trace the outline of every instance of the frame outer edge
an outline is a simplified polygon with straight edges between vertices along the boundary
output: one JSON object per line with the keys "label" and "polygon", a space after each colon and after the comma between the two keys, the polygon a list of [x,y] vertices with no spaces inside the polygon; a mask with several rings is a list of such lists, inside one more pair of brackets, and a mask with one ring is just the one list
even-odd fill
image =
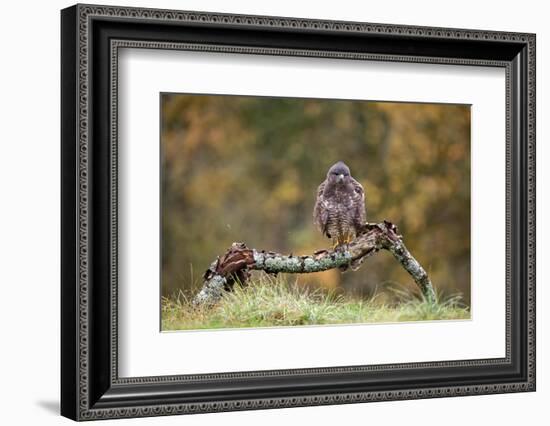
{"label": "frame outer edge", "polygon": [[77,229],[78,285],[77,297],[78,343],[78,353],[79,361],[77,365],[78,384],[76,389],[77,401],[77,421],[91,417],[89,379],[90,371],[89,352],[90,332],[88,311],[90,307],[88,294],[90,270],[89,265],[90,256],[89,243],[90,230],[89,223],[90,197],[91,199],[90,176],[88,168],[90,158],[89,135],[89,115],[90,109],[89,98],[91,82],[89,72],[91,39],[89,35],[88,19],[89,13],[85,5],[77,4],[76,28],[77,34],[77,43],[76,74],[77,84],[76,105],[78,112],[78,117],[75,143],[78,149],[77,160],[77,180],[78,184],[77,207],[78,225]]}
{"label": "frame outer edge", "polygon": [[[77,48],[74,53],[76,86],[75,95],[78,107],[76,133],[78,148],[76,158],[77,199],[73,206],[77,217],[77,246],[77,277],[78,289],[73,290],[77,295],[76,312],[73,318],[73,325],[77,325],[74,345],[78,358],[74,364],[76,400],[75,417],[79,420],[86,420],[119,417],[133,417],[187,413],[287,407],[387,400],[409,399],[525,391],[534,390],[535,352],[534,286],[535,282],[534,243],[535,216],[534,203],[535,93],[535,38],[534,34],[375,24],[258,16],[233,15],[202,12],[192,12],[89,5],[78,5],[70,9],[76,12],[75,26]],[[333,394],[321,396],[287,397],[239,401],[226,401],[203,404],[165,404],[158,406],[126,407],[107,409],[97,409],[89,408],[88,376],[89,372],[88,285],[89,270],[88,237],[89,230],[88,211],[89,180],[88,171],[88,147],[89,125],[88,92],[89,76],[88,51],[90,44],[88,21],[91,16],[111,18],[128,18],[151,21],[169,21],[247,26],[318,30],[332,32],[380,33],[387,35],[396,33],[425,38],[438,38],[517,42],[528,45],[528,144],[528,158],[526,162],[529,178],[527,199],[529,228],[528,267],[529,277],[526,289],[529,311],[527,315],[529,320],[527,343],[528,369],[529,377],[526,382],[511,382],[495,385],[452,386],[447,388],[414,389],[373,393],[345,394]],[[62,109],[64,114],[73,106],[63,103]],[[62,404],[67,401],[62,390]],[[64,252],[63,259],[66,266],[67,258]],[[63,189],[67,190],[67,184],[63,181]],[[64,279],[63,288],[68,285]],[[64,131],[67,123],[62,123]],[[63,364],[62,371],[68,368]],[[65,143],[63,138],[63,153]]]}
{"label": "frame outer edge", "polygon": [[62,10],[60,15],[61,21],[61,146],[60,154],[61,158],[61,295],[61,404],[60,408],[61,414],[74,420],[78,419],[78,401],[77,394],[79,383],[77,372],[78,366],[78,328],[77,277],[76,234],[77,230],[76,203],[77,188],[76,169],[77,159],[76,142],[77,116],[75,107],[77,96],[76,88],[77,70],[77,7],[73,6]]}
{"label": "frame outer edge", "polygon": [[530,390],[536,391],[536,34],[529,34],[527,46],[528,66],[527,72],[528,88],[527,98],[528,102],[527,109],[527,119],[528,123],[527,136],[528,158],[527,157],[528,180],[527,184],[528,188],[527,198],[528,202],[528,245],[527,249],[528,253],[528,280],[527,284],[528,288],[528,310],[527,314],[528,320],[528,381],[530,386]]}

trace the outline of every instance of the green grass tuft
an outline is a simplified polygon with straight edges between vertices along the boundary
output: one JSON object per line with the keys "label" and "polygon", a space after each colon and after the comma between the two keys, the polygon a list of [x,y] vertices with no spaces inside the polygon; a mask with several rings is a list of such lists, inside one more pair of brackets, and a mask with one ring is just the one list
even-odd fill
{"label": "green grass tuft", "polygon": [[412,294],[402,290],[390,289],[395,303],[388,304],[383,297],[374,296],[368,299],[346,296],[320,290],[312,290],[306,287],[286,282],[285,278],[262,276],[251,281],[244,289],[236,285],[234,291],[225,295],[219,303],[210,308],[197,308],[192,306],[190,299],[181,294],[171,298],[162,298],[162,331],[181,330],[256,327],[269,327],[388,322],[470,319],[470,309],[462,305],[458,296],[448,298],[433,305]]}

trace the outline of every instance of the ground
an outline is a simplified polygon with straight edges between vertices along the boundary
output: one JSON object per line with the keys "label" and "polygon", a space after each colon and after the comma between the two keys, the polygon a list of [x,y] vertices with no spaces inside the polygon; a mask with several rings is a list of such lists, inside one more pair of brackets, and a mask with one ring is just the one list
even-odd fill
{"label": "ground", "polygon": [[410,291],[392,290],[392,302],[388,304],[388,298],[381,293],[367,299],[306,288],[293,282],[289,283],[283,278],[262,277],[250,282],[245,288],[236,287],[234,291],[226,294],[218,304],[209,308],[197,308],[192,306],[190,297],[186,297],[181,293],[172,297],[162,299],[162,331],[179,330],[229,328],[295,326],[336,324],[418,321],[425,320],[454,320],[471,318],[469,308],[461,304],[459,295],[445,298],[439,297],[439,303],[429,304]]}

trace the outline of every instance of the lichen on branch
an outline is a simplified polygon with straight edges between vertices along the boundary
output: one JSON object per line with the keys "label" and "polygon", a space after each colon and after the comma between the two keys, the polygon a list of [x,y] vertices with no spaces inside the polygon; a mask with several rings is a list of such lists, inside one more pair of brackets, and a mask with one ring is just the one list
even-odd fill
{"label": "lichen on branch", "polygon": [[389,222],[384,221],[377,224],[366,224],[362,232],[350,243],[332,250],[321,250],[309,255],[298,256],[292,255],[284,255],[279,253],[248,248],[244,243],[233,243],[227,252],[212,263],[205,273],[203,286],[192,302],[197,306],[206,306],[214,304],[222,297],[225,291],[230,291],[235,283],[245,284],[250,275],[250,270],[261,270],[267,273],[275,274],[280,273],[308,273],[324,271],[335,268],[346,269],[351,263],[358,264],[382,249],[390,251],[396,259],[411,276],[419,287],[424,298],[430,302],[436,302],[436,297],[432,284],[426,272],[419,263],[410,253],[404,244],[401,237],[397,232],[396,226]]}

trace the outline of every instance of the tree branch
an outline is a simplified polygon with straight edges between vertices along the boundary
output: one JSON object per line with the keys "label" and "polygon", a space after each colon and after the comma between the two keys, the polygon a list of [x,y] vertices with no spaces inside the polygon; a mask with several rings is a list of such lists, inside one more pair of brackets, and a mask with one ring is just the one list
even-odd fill
{"label": "tree branch", "polygon": [[193,300],[195,306],[215,304],[222,296],[225,291],[230,291],[236,282],[244,284],[249,277],[251,270],[262,270],[268,273],[305,273],[318,272],[336,268],[345,268],[353,261],[361,261],[371,256],[382,249],[390,251],[403,267],[413,278],[415,282],[419,287],[425,299],[431,303],[436,301],[435,293],[431,282],[426,272],[415,258],[410,254],[397,231],[396,226],[389,222],[385,221],[378,224],[366,224],[362,233],[354,240],[344,247],[339,247],[334,250],[321,250],[306,256],[285,255],[273,252],[260,251],[248,248],[244,243],[233,243],[230,249],[222,256],[213,262],[205,273],[203,287]]}

